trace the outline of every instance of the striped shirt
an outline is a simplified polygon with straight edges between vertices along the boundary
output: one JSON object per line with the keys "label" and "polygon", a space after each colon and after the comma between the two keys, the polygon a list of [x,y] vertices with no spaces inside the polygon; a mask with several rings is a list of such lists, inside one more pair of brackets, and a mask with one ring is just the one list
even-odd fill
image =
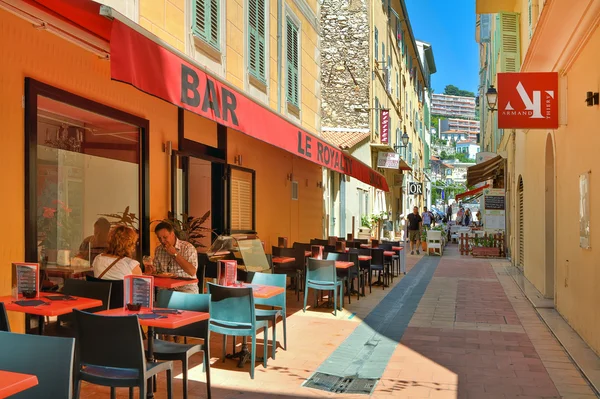
{"label": "striped shirt", "polygon": [[[190,275],[178,264],[173,256],[169,254],[163,246],[159,245],[156,249],[153,265],[158,273],[162,273],[166,272],[171,273],[178,277],[189,278],[196,278],[196,275]],[[193,265],[197,271],[198,266],[197,253],[195,248],[191,243],[177,239],[176,238],[175,248],[178,254]],[[187,285],[175,288],[174,290],[191,293],[199,293],[197,282]]]}

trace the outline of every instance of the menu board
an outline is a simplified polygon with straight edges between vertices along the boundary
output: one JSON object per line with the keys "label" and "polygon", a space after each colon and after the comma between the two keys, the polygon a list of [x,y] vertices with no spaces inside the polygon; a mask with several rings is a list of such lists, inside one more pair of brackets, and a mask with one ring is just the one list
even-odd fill
{"label": "menu board", "polygon": [[484,198],[484,209],[489,210],[505,210],[505,197],[504,195],[500,196],[496,196],[486,195]]}
{"label": "menu board", "polygon": [[288,246],[288,238],[286,237],[278,237],[278,247],[283,248],[287,248]]}
{"label": "menu board", "polygon": [[38,263],[12,263],[12,291],[13,295],[16,299],[24,292],[36,292],[36,297],[39,297],[39,271],[40,267]]}
{"label": "menu board", "polygon": [[353,238],[353,234],[352,233],[348,233],[347,236],[347,241],[351,241],[350,242],[354,240]]}
{"label": "menu board", "polygon": [[219,285],[226,286],[235,286],[237,282],[237,260],[219,260],[217,266],[217,281]]}
{"label": "menu board", "polygon": [[124,304],[125,308],[129,304],[140,304],[142,308],[146,308],[153,309],[154,276],[149,276],[129,275],[124,277]]}
{"label": "menu board", "polygon": [[318,245],[314,245],[312,246],[311,247],[311,257],[315,259],[323,259],[323,247]]}

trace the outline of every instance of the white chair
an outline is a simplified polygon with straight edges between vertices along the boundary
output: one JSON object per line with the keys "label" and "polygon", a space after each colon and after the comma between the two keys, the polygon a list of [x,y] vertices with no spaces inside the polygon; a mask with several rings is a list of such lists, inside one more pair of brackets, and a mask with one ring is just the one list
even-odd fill
{"label": "white chair", "polygon": [[440,231],[429,230],[427,233],[427,254],[430,255],[430,250],[438,250],[439,255],[442,256],[443,250],[442,232]]}
{"label": "white chair", "polygon": [[458,225],[452,225],[450,228],[451,239],[453,242],[457,242],[459,237],[460,237],[459,230],[460,230],[462,226]]}

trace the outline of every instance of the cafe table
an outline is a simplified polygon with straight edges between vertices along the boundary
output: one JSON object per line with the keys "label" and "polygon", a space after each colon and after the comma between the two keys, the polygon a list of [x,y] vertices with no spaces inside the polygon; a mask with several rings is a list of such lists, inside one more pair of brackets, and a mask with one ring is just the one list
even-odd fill
{"label": "cafe table", "polygon": [[277,256],[272,258],[272,262],[275,264],[282,264],[291,263],[296,261],[296,259],[292,257]]}
{"label": "cafe table", "polygon": [[6,398],[38,385],[38,380],[36,375],[25,374],[8,371],[0,370],[0,398]]}
{"label": "cafe table", "polygon": [[353,266],[354,266],[354,262],[344,261],[335,261],[336,270],[337,269],[347,269]]}
{"label": "cafe table", "polygon": [[[144,309],[140,311],[130,311],[125,308],[118,308],[99,312],[96,313],[100,315],[120,317],[124,316],[137,315],[138,319],[140,325],[148,327],[147,352],[147,361],[151,362],[155,361],[153,352],[154,344],[154,328],[176,329],[187,325],[210,319],[210,314],[206,312],[200,312],[157,308],[151,309]],[[152,378],[148,379],[147,398],[154,398],[152,382]]]}
{"label": "cafe table", "polygon": [[66,295],[59,293],[40,293],[39,297],[29,298],[25,298],[21,295],[15,300],[14,296],[4,296],[0,297],[0,302],[3,302],[7,311],[21,312],[30,315],[35,315],[39,317],[38,333],[43,335],[44,317],[58,316],[70,313],[75,309],[82,310],[102,306],[102,300]]}

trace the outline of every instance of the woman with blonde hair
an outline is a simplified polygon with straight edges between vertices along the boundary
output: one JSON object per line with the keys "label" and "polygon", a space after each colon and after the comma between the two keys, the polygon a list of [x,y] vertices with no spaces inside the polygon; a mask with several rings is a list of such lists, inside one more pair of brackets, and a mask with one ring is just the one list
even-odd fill
{"label": "woman with blonde hair", "polygon": [[141,275],[142,271],[139,262],[132,258],[138,239],[137,233],[131,228],[123,225],[119,225],[110,231],[108,239],[108,246],[106,251],[96,257],[93,263],[94,277],[107,280],[121,280],[127,275]]}

